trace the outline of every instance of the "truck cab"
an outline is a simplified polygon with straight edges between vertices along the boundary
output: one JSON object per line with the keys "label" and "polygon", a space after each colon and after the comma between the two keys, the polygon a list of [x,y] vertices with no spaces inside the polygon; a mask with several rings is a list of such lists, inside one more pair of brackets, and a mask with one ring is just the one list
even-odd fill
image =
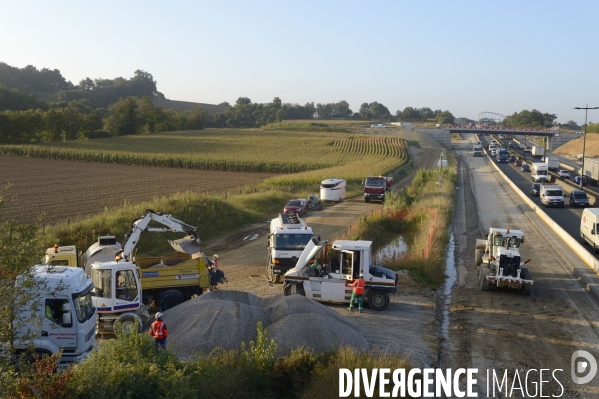
{"label": "truck cab", "polygon": [[497,162],[502,163],[507,163],[509,160],[509,153],[507,148],[505,147],[500,147],[497,149],[496,158]]}
{"label": "truck cab", "polygon": [[364,198],[365,202],[369,202],[372,200],[384,202],[386,197],[386,192],[391,191],[391,187],[393,179],[392,177],[380,176],[368,176],[363,180],[364,190]]}
{"label": "truck cab", "polygon": [[268,238],[268,248],[267,275],[271,281],[277,283],[282,282],[284,274],[290,269],[295,266],[304,249],[313,236],[312,228],[307,225],[304,220],[294,214],[281,214],[271,221],[270,232]]}
{"label": "truck cab", "polygon": [[[25,291],[27,299],[25,306],[18,311],[19,317],[24,323],[15,323],[15,349],[24,350],[32,346],[36,354],[56,354],[62,350],[62,356],[59,362],[59,368],[64,368],[70,363],[76,363],[86,358],[96,343],[96,309],[92,301],[92,293],[93,285],[82,269],[63,266],[39,265],[33,267],[33,278],[35,282],[32,288]],[[23,278],[17,278],[17,284],[22,284]]]}
{"label": "truck cab", "polygon": [[543,163],[532,163],[531,168],[531,177],[534,182],[547,182],[548,180],[548,170],[547,166]]}

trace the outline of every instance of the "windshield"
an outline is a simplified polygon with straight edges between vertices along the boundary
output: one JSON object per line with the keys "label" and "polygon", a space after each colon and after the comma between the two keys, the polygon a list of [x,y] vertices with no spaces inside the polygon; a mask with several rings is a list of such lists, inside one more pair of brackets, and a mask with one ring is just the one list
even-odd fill
{"label": "windshield", "polygon": [[573,194],[573,196],[575,199],[587,199],[587,198],[586,194],[581,193],[577,193]]}
{"label": "windshield", "polygon": [[324,183],[320,185],[322,186],[320,187],[325,188],[332,188],[336,187],[339,183],[326,184]]}
{"label": "windshield", "polygon": [[539,170],[541,171],[537,171],[537,174],[540,175],[547,175],[547,171]]}
{"label": "windshield", "polygon": [[112,298],[111,291],[111,270],[102,270],[92,269],[92,281],[95,288],[95,292],[97,297],[102,298]]}
{"label": "windshield", "polygon": [[547,190],[547,196],[562,196],[562,191],[560,190]]}
{"label": "windshield", "polygon": [[95,308],[92,302],[91,289],[86,292],[73,297],[73,301],[76,315],[79,322],[82,323],[90,319],[95,313]]}
{"label": "windshield", "polygon": [[303,250],[307,244],[313,236],[312,234],[284,234],[280,235],[274,235],[274,245],[275,249],[280,250],[291,249],[296,250],[298,249]]}
{"label": "windshield", "polygon": [[289,201],[287,205],[288,206],[297,207],[301,206],[301,205],[300,201],[294,200],[296,201]]}
{"label": "windshield", "polygon": [[372,187],[385,187],[385,179],[381,178],[368,178],[366,181],[366,185]]}
{"label": "windshield", "polygon": [[540,186],[540,184],[534,184],[533,187],[534,190],[539,190]]}

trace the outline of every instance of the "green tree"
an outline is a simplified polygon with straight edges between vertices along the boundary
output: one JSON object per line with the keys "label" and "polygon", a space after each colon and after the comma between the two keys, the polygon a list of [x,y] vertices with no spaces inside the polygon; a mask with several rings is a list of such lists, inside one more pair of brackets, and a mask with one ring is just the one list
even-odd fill
{"label": "green tree", "polygon": [[140,126],[140,121],[137,101],[136,97],[128,97],[121,100],[109,107],[110,115],[105,121],[104,128],[109,133],[114,136],[137,134]]}

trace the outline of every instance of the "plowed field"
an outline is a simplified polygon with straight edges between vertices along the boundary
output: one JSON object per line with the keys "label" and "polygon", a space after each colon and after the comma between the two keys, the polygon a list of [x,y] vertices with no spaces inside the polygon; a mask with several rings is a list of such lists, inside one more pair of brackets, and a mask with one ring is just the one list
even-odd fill
{"label": "plowed field", "polygon": [[273,175],[262,173],[225,172],[90,163],[9,156],[0,156],[0,184],[5,187],[9,182],[12,186],[3,196],[12,198],[0,207],[0,221],[17,220],[31,222],[45,212],[45,225],[69,220],[73,221],[103,211],[106,207],[110,208],[126,204],[136,204],[158,197],[168,196],[181,192],[191,191],[198,192],[212,192],[238,188],[264,180]]}

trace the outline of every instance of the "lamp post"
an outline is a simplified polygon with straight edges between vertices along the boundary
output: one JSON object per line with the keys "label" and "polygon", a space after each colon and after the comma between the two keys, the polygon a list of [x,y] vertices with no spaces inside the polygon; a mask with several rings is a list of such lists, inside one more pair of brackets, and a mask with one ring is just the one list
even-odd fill
{"label": "lamp post", "polygon": [[588,107],[588,103],[587,102],[586,107],[576,107],[573,109],[581,110],[585,109],[585,120],[584,131],[583,146],[582,165],[580,175],[580,184],[581,190],[583,185],[583,180],[585,177],[584,171],[585,151],[586,140],[587,120],[588,110],[590,109],[594,110],[595,109],[599,109],[599,107]]}

